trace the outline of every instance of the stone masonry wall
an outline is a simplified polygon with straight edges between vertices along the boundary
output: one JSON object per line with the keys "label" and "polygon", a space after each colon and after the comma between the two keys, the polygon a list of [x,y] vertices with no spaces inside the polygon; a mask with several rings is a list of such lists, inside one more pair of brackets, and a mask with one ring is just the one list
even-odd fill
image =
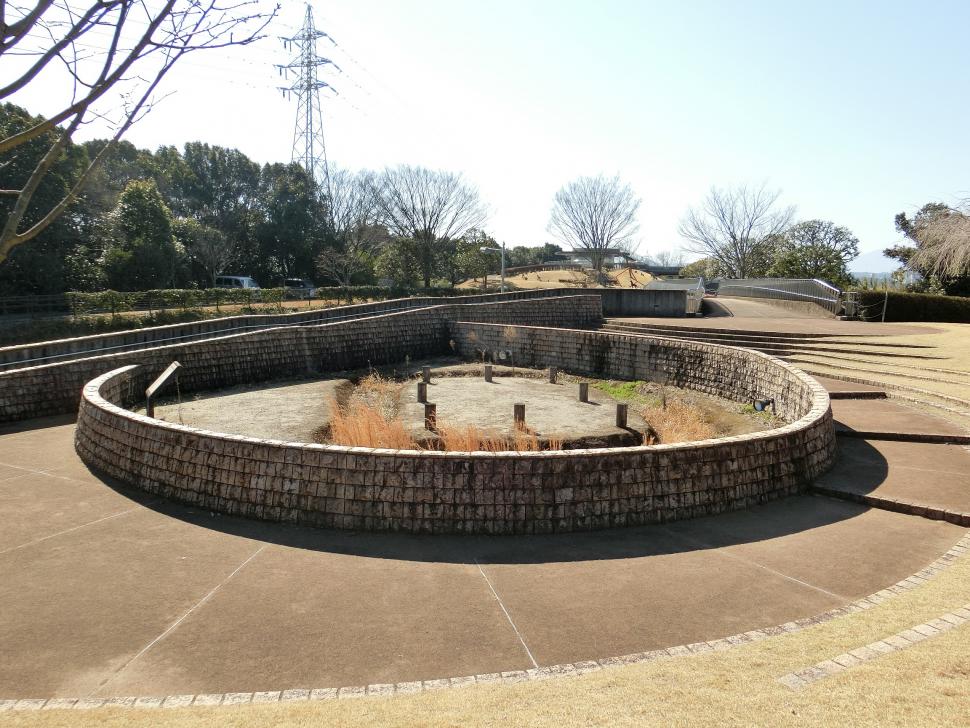
{"label": "stone masonry wall", "polygon": [[196,322],[153,327],[0,348],[0,371],[7,368],[38,365],[130,350],[225,336],[262,329],[286,326],[300,326],[360,318],[439,305],[465,305],[558,297],[580,294],[601,296],[604,316],[685,316],[686,298],[678,293],[629,289],[587,289],[551,288],[445,298],[441,297],[415,297],[287,313],[233,316]]}
{"label": "stone masonry wall", "polygon": [[354,320],[319,325],[270,329],[207,340],[157,347],[54,364],[0,372],[0,423],[77,411],[82,385],[104,372],[129,364],[141,364],[147,376],[155,377],[174,359],[183,364],[179,384],[183,392],[216,388],[314,372],[331,371],[380,364],[449,352],[449,322],[461,317],[484,321],[515,322],[528,321],[550,326],[592,326],[602,319],[599,296],[576,295],[564,297],[477,304],[450,304]]}
{"label": "stone masonry wall", "polygon": [[673,383],[716,393],[744,399],[752,392],[775,394],[790,424],[762,433],[683,444],[535,453],[450,453],[383,450],[268,441],[210,432],[150,419],[124,409],[120,404],[144,387],[145,375],[128,366],[103,375],[84,386],[75,444],[84,462],[106,474],[160,496],[233,515],[343,529],[512,534],[561,532],[671,521],[741,508],[798,492],[831,464],[836,446],[828,395],[813,379],[781,361],[754,351],[621,334],[453,322],[448,335],[465,354],[483,345],[512,346],[519,360],[558,364],[566,369],[642,378],[660,372]]}

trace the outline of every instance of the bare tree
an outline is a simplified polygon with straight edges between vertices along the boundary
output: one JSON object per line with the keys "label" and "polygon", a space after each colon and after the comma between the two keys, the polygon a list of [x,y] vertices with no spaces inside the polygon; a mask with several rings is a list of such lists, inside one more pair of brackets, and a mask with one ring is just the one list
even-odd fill
{"label": "bare tree", "polygon": [[775,205],[781,192],[768,190],[763,183],[758,189],[742,186],[731,189],[719,189],[713,186],[700,208],[690,208],[679,226],[680,235],[690,241],[686,249],[716,261],[729,278],[743,278],[765,274],[772,261],[771,251],[775,240],[788,229],[794,216],[795,207],[777,209]]}
{"label": "bare tree", "polygon": [[667,267],[682,267],[684,264],[684,253],[678,248],[667,250],[662,250],[647,258],[658,266]]}
{"label": "bare tree", "polygon": [[353,276],[367,268],[368,261],[376,257],[382,246],[390,239],[387,230],[380,222],[374,174],[367,171],[351,172],[347,170],[331,168],[330,177],[330,236],[334,245],[324,250],[316,259],[317,268],[321,274],[336,281],[339,285],[350,286]]}
{"label": "bare tree", "polygon": [[477,188],[465,183],[461,175],[438,170],[403,165],[398,167],[385,169],[377,179],[377,202],[382,222],[395,237],[410,239],[415,242],[419,266],[425,287],[429,287],[435,271],[438,248],[462,236],[471,229],[481,227],[487,217],[487,212],[480,199]]}
{"label": "bare tree", "polygon": [[565,185],[556,195],[548,228],[549,232],[576,250],[585,251],[590,257],[593,270],[600,271],[608,251],[617,250],[631,255],[638,245],[637,235],[639,228],[637,217],[641,201],[628,184],[621,182],[619,176],[608,178],[601,175],[595,177],[582,177]]}
{"label": "bare tree", "polygon": [[[0,87],[0,99],[7,98],[33,83],[45,83],[56,89],[59,73],[65,74],[71,91],[51,117],[0,140],[0,155],[10,155],[32,140],[51,138],[50,145],[22,186],[0,192],[13,201],[0,228],[0,263],[14,247],[28,241],[48,227],[73,201],[102,158],[139,118],[150,110],[160,83],[180,58],[194,51],[247,44],[257,39],[279,7],[262,9],[262,0],[37,0],[33,6],[0,2],[0,56],[9,72],[17,64],[19,75]],[[81,126],[95,119],[108,123],[113,130],[110,142],[103,147],[61,199],[46,210],[30,209],[36,190]]]}
{"label": "bare tree", "polygon": [[970,275],[970,200],[966,200],[960,205],[940,210],[913,226],[911,234],[918,244],[908,263],[916,269],[923,270],[941,278],[954,278]]}
{"label": "bare tree", "polygon": [[192,218],[180,218],[175,221],[175,237],[184,247],[186,251],[208,274],[211,284],[215,285],[216,277],[225,271],[226,266],[234,260],[238,247],[219,230],[205,225]]}

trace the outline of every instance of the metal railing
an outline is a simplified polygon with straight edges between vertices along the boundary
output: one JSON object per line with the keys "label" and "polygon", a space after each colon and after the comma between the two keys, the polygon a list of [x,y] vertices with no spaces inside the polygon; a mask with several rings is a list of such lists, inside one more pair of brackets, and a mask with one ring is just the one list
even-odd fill
{"label": "metal railing", "polygon": [[746,297],[814,303],[835,315],[839,314],[843,306],[843,295],[840,289],[824,281],[817,279],[795,279],[761,278],[759,279],[723,279],[718,282],[717,295],[729,297]]}

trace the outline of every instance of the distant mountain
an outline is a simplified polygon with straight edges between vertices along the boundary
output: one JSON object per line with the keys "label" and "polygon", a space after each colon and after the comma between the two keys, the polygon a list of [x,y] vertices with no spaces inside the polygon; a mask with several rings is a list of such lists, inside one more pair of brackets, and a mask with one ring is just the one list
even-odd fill
{"label": "distant mountain", "polygon": [[881,249],[861,254],[849,264],[849,270],[853,273],[887,273],[895,270],[900,267],[900,262],[883,256]]}

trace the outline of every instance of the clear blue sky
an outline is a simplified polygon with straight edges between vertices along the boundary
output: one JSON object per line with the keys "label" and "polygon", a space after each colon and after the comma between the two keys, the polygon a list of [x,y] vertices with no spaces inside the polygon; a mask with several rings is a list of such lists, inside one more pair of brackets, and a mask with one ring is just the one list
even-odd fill
{"label": "clear blue sky", "polygon": [[[314,3],[318,24],[341,44],[328,50],[346,73],[326,76],[342,94],[327,103],[329,157],[343,167],[374,167],[405,162],[460,171],[479,187],[492,212],[488,230],[510,244],[537,244],[552,238],[546,231],[552,196],[563,183],[581,174],[618,173],[643,197],[641,254],[680,246],[677,224],[688,205],[699,202],[710,186],[765,182],[783,190],[783,202],[797,206],[799,218],[827,218],[856,232],[863,251],[878,250],[898,240],[892,216],[930,201],[970,197],[970,2],[573,2],[494,0],[484,3],[437,0],[334,0]],[[168,89],[177,91],[129,134],[132,142],[150,148],[196,140],[237,147],[258,161],[289,160],[294,108],[273,88],[280,82],[271,64],[287,59],[280,42],[270,37],[255,46],[229,54],[197,55],[172,77]],[[284,12],[272,34],[288,34],[301,22],[304,3],[284,0]],[[39,89],[16,100],[39,112],[47,110]]]}

